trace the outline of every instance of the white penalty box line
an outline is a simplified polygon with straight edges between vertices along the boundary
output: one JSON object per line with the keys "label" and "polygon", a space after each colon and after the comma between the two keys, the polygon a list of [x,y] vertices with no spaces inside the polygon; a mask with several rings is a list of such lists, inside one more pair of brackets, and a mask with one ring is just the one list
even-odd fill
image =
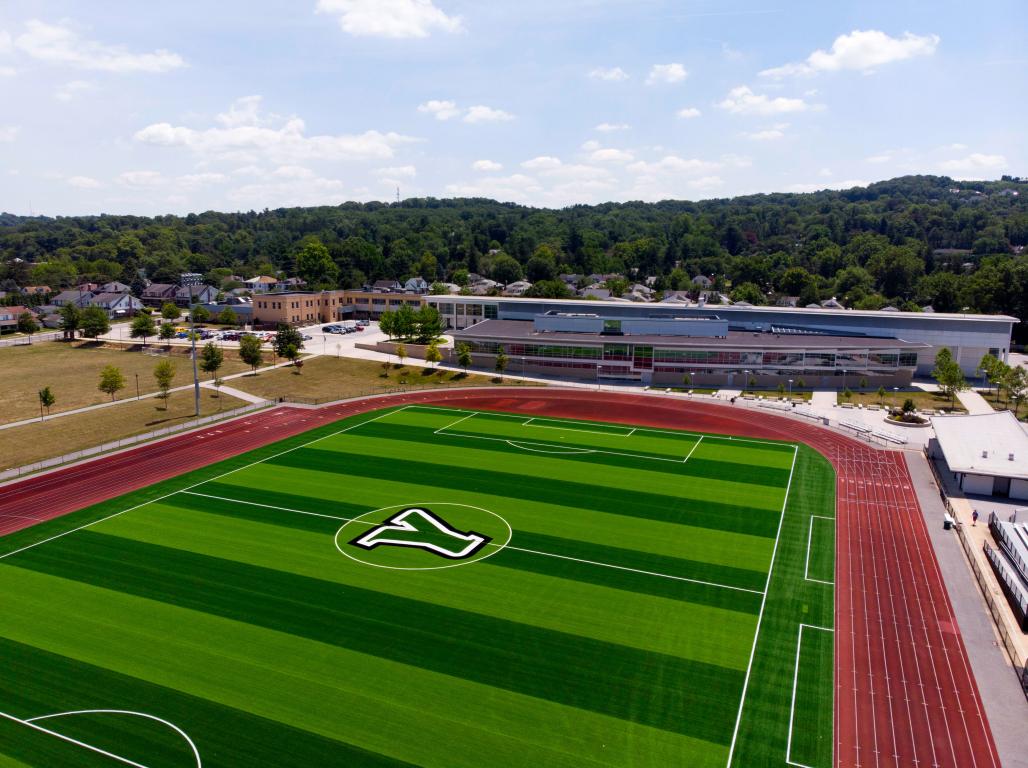
{"label": "white penalty box line", "polygon": [[[509,549],[529,554],[577,562],[598,567],[631,572],[643,575],[723,589],[759,595],[764,595],[763,591],[742,587],[641,569],[610,563],[579,558],[556,553],[519,547],[508,544],[504,545],[490,543],[485,546],[501,549]],[[358,519],[255,502],[199,492],[188,489],[184,489],[178,493],[227,502],[334,520],[346,523],[355,521]]]}
{"label": "white penalty box line", "polygon": [[786,763],[797,768],[816,768],[793,760],[791,754],[795,717],[795,708],[798,686],[798,678],[800,666],[802,641],[804,629],[834,633],[834,629],[810,624],[800,623],[798,630],[790,711],[789,727],[787,740]]}
{"label": "white penalty box line", "polygon": [[[812,536],[814,521],[815,519],[828,520],[835,524],[835,518],[821,515],[810,515],[805,562],[804,576],[804,580],[825,585],[834,586],[834,581],[823,580],[809,577],[809,571],[810,559],[812,548]],[[834,547],[834,535],[833,537],[833,549]]]}

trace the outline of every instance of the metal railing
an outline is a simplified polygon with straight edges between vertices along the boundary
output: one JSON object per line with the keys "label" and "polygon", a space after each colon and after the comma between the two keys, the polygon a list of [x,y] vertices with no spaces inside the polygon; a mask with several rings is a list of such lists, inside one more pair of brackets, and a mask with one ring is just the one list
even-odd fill
{"label": "metal railing", "polygon": [[496,389],[513,386],[526,387],[540,387],[545,385],[538,382],[528,381],[505,375],[502,384],[494,383],[487,384],[471,382],[464,380],[426,385],[403,385],[363,388],[329,396],[310,397],[288,394],[270,397],[273,402],[315,406],[360,398],[395,394],[399,395],[420,392],[429,392],[485,387]]}
{"label": "metal railing", "polygon": [[272,404],[268,400],[192,420],[181,424],[123,438],[7,470],[0,472],[0,482],[24,476],[43,470],[74,462],[174,434],[194,429],[216,422],[247,414],[267,407]]}

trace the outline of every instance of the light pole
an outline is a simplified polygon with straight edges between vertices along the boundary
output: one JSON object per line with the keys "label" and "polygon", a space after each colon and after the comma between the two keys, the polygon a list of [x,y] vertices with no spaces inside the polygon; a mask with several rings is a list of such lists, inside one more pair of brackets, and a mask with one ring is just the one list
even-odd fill
{"label": "light pole", "polygon": [[750,370],[744,368],[744,377],[745,377],[744,381],[743,390],[745,391],[749,386]]}
{"label": "light pole", "polygon": [[191,350],[192,365],[194,378],[194,399],[195,417],[200,417],[200,385],[198,376],[196,342],[195,317],[195,304],[190,309],[190,328]]}
{"label": "light pole", "polygon": [[135,375],[136,388],[137,392],[137,400],[141,399],[140,398],[139,376],[138,372]]}
{"label": "light pole", "polygon": [[894,403],[898,409],[898,395],[899,387],[893,387],[894,393]]}
{"label": "light pole", "polygon": [[842,370],[843,374],[843,390],[847,389],[846,388],[846,377],[847,371],[844,367]]}
{"label": "light pole", "polygon": [[789,395],[790,401],[791,399],[791,388],[793,383],[793,379],[788,379]]}

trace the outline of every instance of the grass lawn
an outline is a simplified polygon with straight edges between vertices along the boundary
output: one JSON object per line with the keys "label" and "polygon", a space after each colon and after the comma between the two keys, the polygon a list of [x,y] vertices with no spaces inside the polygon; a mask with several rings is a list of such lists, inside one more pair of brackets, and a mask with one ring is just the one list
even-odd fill
{"label": "grass lawn", "polygon": [[[759,389],[747,388],[741,393],[744,395],[761,395],[768,399],[776,399],[780,397],[785,397],[789,399],[790,395],[787,388],[784,393],[780,393],[777,388],[765,389]],[[808,391],[794,391],[790,394],[792,399],[801,399],[809,401],[812,396],[812,392]]]}
{"label": "grass lawn", "polygon": [[[325,402],[363,395],[394,391],[404,387],[497,386],[494,377],[480,374],[463,374],[442,369],[436,370],[414,366],[397,367],[396,363],[389,365],[387,378],[381,375],[386,372],[382,363],[366,360],[325,356],[317,356],[306,360],[299,375],[290,367],[259,373],[256,377],[246,376],[227,382],[231,387],[272,400],[283,397]],[[509,375],[503,377],[503,385],[527,385],[518,379]]]}
{"label": "grass lawn", "polygon": [[144,719],[95,712],[114,708],[160,717],[189,735],[205,766],[327,765],[450,768],[491,766],[715,768],[794,764],[832,766],[834,477],[828,462],[805,446],[597,423],[414,406],[363,414],[0,539],[0,591],[5,597],[0,647],[6,673],[0,677],[0,754],[22,765],[67,765],[66,742],[43,740],[23,719],[49,713],[94,711],[46,720],[48,727],[152,768],[192,765],[183,738]]}
{"label": "grass lawn", "polygon": [[907,398],[913,400],[916,408],[921,411],[925,409],[950,411],[958,413],[967,413],[958,399],[954,408],[949,398],[939,393],[914,390],[894,392],[889,390],[882,401],[876,392],[852,392],[852,397],[848,400],[844,398],[842,392],[838,392],[837,403],[842,404],[848,402],[854,405],[878,405],[883,402],[886,407],[901,407]]}
{"label": "grass lawn", "polygon": [[[129,399],[109,407],[16,427],[0,430],[0,470],[23,465],[130,436],[172,426],[188,421],[194,414],[193,391],[171,392],[167,411],[161,410],[162,402],[151,396],[141,400]],[[205,415],[242,406],[245,402],[226,395],[216,398],[206,390],[201,390],[201,414]]]}
{"label": "grass lawn", "polygon": [[[132,351],[127,347],[80,341],[71,343],[49,342],[0,349],[0,424],[39,416],[38,391],[48,385],[56,397],[56,403],[50,412],[55,413],[109,401],[110,397],[97,389],[100,371],[107,365],[113,365],[121,369],[127,385],[118,395],[119,399],[136,396],[135,375],[139,376],[140,391],[144,394],[157,391],[152,371],[160,358]],[[191,363],[186,349],[173,349],[170,358],[177,367],[176,385],[187,383],[191,378]],[[242,364],[234,350],[226,350],[221,376],[248,370],[248,366]]]}
{"label": "grass lawn", "polygon": [[[978,389],[977,392],[991,405],[993,409],[998,411],[1007,410],[1014,411],[1014,405],[1004,393],[997,394],[996,389]],[[1018,411],[1018,417],[1022,420],[1028,420],[1028,407],[1022,405]]]}

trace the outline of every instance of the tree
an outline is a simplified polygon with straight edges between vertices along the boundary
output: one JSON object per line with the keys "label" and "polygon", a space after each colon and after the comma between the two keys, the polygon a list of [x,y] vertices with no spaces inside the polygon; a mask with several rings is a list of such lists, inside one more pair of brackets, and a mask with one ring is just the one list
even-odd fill
{"label": "tree", "polygon": [[520,263],[515,259],[507,254],[501,253],[493,260],[491,271],[491,276],[493,280],[505,285],[522,279],[523,273]]}
{"label": "tree", "polygon": [[191,307],[190,313],[193,323],[206,323],[210,318],[210,311],[203,306],[198,304]]}
{"label": "tree", "polygon": [[234,326],[239,324],[238,316],[230,307],[225,307],[219,314],[217,320],[218,324]]}
{"label": "tree", "polygon": [[415,342],[419,344],[427,344],[437,339],[440,335],[442,331],[442,318],[437,308],[425,304],[417,311],[415,319],[415,330],[414,332]]}
{"label": "tree", "polygon": [[780,397],[784,397],[786,392],[786,388],[785,384],[780,382],[778,385],[777,390]]}
{"label": "tree", "polygon": [[327,248],[318,238],[312,237],[307,239],[305,243],[296,256],[296,274],[307,283],[310,289],[317,290],[337,287],[339,283],[339,268],[332,259]]}
{"label": "tree", "polygon": [[947,347],[943,347],[936,355],[935,367],[930,374],[937,382],[941,391],[951,399],[951,406],[955,405],[956,394],[968,388],[963,372],[959,364],[953,359],[951,351]]}
{"label": "tree", "polygon": [[49,386],[37,391],[41,409],[41,422],[43,419],[43,409],[46,408],[46,414],[49,415],[51,407],[55,404],[56,399]]}
{"label": "tree", "polygon": [[395,353],[398,359],[400,366],[403,366],[405,359],[407,355],[407,351],[405,345],[400,343],[395,346]]}
{"label": "tree", "polygon": [[60,316],[61,314],[60,328],[64,333],[66,338],[74,339],[75,335],[75,331],[79,328],[80,320],[80,313],[77,307],[73,303],[69,303],[61,308]]}
{"label": "tree", "polygon": [[466,343],[459,343],[456,348],[457,356],[459,365],[463,368],[465,375],[467,372],[467,368],[471,366],[473,362],[471,347]]}
{"label": "tree", "polygon": [[427,346],[425,354],[425,361],[437,365],[443,359],[437,343],[434,341]]}
{"label": "tree", "polygon": [[732,290],[730,296],[733,302],[742,301],[754,305],[762,305],[766,303],[764,294],[758,286],[751,282],[744,282]]}
{"label": "tree", "polygon": [[164,341],[170,341],[175,335],[175,327],[170,323],[161,323],[158,334],[160,339]]}
{"label": "tree", "polygon": [[97,306],[91,306],[82,311],[80,323],[82,335],[87,338],[94,339],[109,332],[111,327],[110,320],[105,310]]}
{"label": "tree", "polygon": [[629,286],[629,281],[622,277],[617,277],[615,278],[611,278],[606,281],[607,288],[611,296],[618,298],[622,296]]}
{"label": "tree", "polygon": [[393,333],[394,337],[404,340],[410,340],[415,338],[418,333],[418,318],[417,313],[411,305],[404,303],[395,313],[393,323]]}
{"label": "tree", "polygon": [[36,321],[35,316],[30,312],[27,311],[20,314],[17,321],[17,330],[30,336],[39,330],[40,326]]}
{"label": "tree", "polygon": [[164,401],[163,409],[167,410],[167,402],[170,395],[171,384],[176,372],[174,365],[168,360],[162,360],[156,364],[153,374],[157,384],[158,390],[158,397]]}
{"label": "tree", "polygon": [[202,348],[199,360],[199,367],[206,373],[210,374],[212,379],[216,378],[217,371],[221,368],[224,360],[224,352],[212,342],[209,342]]}
{"label": "tree", "polygon": [[572,293],[569,287],[561,280],[541,280],[536,282],[525,292],[524,296],[534,298],[572,298]]}
{"label": "tree", "polygon": [[913,413],[916,409],[916,406],[912,398],[908,398],[904,400],[901,410],[905,414]]}
{"label": "tree", "polygon": [[[303,349],[303,340],[302,335],[297,329],[285,324],[278,325],[274,343],[274,347],[276,354],[289,360],[295,364],[300,351]],[[292,355],[286,353],[292,348]]]}
{"label": "tree", "polygon": [[848,387],[843,390],[842,396],[845,400],[850,401],[853,395],[852,391]]}
{"label": "tree", "polygon": [[155,323],[153,317],[148,314],[138,314],[132,321],[130,327],[130,334],[132,338],[142,338],[145,347],[147,337],[155,335],[156,329]]}
{"label": "tree", "polygon": [[692,385],[692,376],[687,373],[683,377],[683,385],[687,387]]}
{"label": "tree", "polygon": [[278,350],[280,355],[290,361],[294,368],[294,373],[299,374],[302,367],[299,357],[300,352],[295,344],[288,344]]}
{"label": "tree", "polygon": [[495,369],[501,380],[508,365],[509,361],[507,356],[503,348],[499,347],[496,354],[495,363]]}
{"label": "tree", "polygon": [[254,336],[250,335],[245,335],[240,338],[239,347],[239,353],[241,361],[250,366],[254,375],[263,361],[263,351],[261,341]]}
{"label": "tree", "polygon": [[1023,366],[1009,367],[1004,379],[1003,385],[1007,392],[1010,399],[1015,404],[1014,414],[1017,418],[1021,406],[1028,397],[1028,373]]}
{"label": "tree", "polygon": [[378,320],[379,326],[379,330],[383,333],[390,339],[397,337],[396,330],[395,313],[391,311],[387,310],[382,312]]}
{"label": "tree", "polygon": [[886,391],[883,386],[879,386],[879,387],[876,393],[879,398],[880,405],[884,405],[884,398],[886,394]]}
{"label": "tree", "polygon": [[113,402],[116,394],[119,390],[124,388],[126,384],[124,376],[119,368],[113,365],[107,365],[101,370],[98,389],[103,392],[110,395]]}
{"label": "tree", "polygon": [[982,372],[989,383],[998,389],[1004,378],[1006,366],[1000,359],[988,353],[983,356],[978,367],[978,371]]}
{"label": "tree", "polygon": [[448,286],[444,283],[440,282],[433,282],[430,287],[429,291],[430,295],[449,295],[449,290]]}
{"label": "tree", "polygon": [[177,305],[171,302],[165,302],[161,309],[161,317],[169,321],[173,322],[181,316],[181,310]]}

